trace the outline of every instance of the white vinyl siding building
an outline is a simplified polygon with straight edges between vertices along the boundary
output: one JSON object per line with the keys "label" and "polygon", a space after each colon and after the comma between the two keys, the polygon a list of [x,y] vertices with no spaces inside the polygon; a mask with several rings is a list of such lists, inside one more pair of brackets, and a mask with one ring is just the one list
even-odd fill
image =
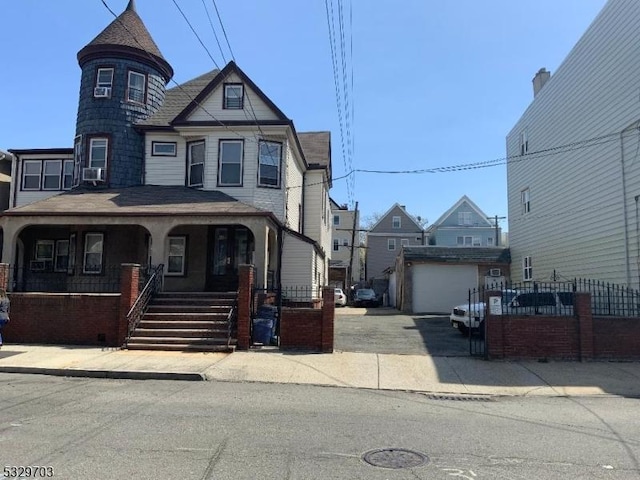
{"label": "white vinyl siding building", "polygon": [[[9,203],[10,207],[17,207],[39,201],[61,193],[71,188],[71,184],[65,181],[65,165],[72,168],[67,172],[72,174],[73,162],[73,153],[46,153],[42,153],[34,153],[22,154],[16,151],[17,160],[12,163],[12,181],[10,187],[10,198]],[[54,180],[57,175],[58,181]],[[28,180],[25,183],[25,176]]]}
{"label": "white vinyl siding building", "polygon": [[[526,131],[527,153],[522,158],[512,159],[507,166],[509,217],[509,237],[512,259],[512,279],[523,281],[525,256],[529,258],[533,280],[548,281],[554,278],[584,277],[638,287],[638,196],[640,192],[640,162],[637,157],[638,145],[638,84],[640,76],[640,58],[637,53],[640,36],[640,2],[625,0],[610,0],[556,71],[544,85],[507,137],[507,155],[511,158],[522,154],[522,134]],[[544,154],[536,154],[550,149],[555,149]]]}

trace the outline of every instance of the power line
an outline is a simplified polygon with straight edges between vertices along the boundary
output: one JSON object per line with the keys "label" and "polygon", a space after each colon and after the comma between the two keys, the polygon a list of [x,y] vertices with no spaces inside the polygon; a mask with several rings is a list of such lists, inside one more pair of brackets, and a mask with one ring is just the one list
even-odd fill
{"label": "power line", "polygon": [[208,9],[206,5],[205,0],[201,0],[204,8],[207,15],[208,20],[215,38],[217,44],[224,62],[226,65],[227,61],[226,58],[219,40],[217,33],[215,29]]}
{"label": "power line", "polygon": [[215,60],[210,52],[202,40],[185,14],[178,4],[176,0],[172,0],[174,4],[177,8],[200,43],[207,53],[209,57],[217,68],[220,69],[219,65]]}
{"label": "power line", "polygon": [[235,62],[235,57],[232,50],[227,34],[225,29],[215,0],[212,0],[213,5],[214,5],[217,16],[220,24],[228,47],[231,54],[231,56],[234,60]]}

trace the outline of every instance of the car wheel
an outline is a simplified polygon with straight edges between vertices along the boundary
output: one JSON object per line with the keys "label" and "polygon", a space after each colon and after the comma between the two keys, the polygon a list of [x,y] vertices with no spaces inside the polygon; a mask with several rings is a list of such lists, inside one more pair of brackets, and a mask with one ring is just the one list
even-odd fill
{"label": "car wheel", "polygon": [[467,336],[469,333],[469,328],[464,325],[460,323],[458,325],[458,330],[465,336]]}

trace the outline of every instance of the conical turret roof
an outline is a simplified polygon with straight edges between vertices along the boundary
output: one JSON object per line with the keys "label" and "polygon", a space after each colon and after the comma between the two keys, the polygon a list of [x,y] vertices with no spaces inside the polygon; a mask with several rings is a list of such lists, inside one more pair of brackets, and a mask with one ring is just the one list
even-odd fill
{"label": "conical turret roof", "polygon": [[154,67],[160,71],[168,82],[173,75],[173,70],[171,66],[164,58],[136,11],[134,0],[130,0],[124,12],[120,15],[87,45],[78,52],[78,61],[81,67],[88,61],[109,56],[131,58]]}

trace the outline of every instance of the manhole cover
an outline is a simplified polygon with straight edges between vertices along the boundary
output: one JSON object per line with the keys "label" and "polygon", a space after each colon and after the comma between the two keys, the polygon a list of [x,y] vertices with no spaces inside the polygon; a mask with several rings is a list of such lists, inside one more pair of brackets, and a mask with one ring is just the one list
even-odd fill
{"label": "manhole cover", "polygon": [[429,460],[427,456],[418,452],[405,449],[395,448],[386,448],[373,450],[365,453],[362,457],[365,462],[373,466],[392,469],[412,468],[426,464]]}

